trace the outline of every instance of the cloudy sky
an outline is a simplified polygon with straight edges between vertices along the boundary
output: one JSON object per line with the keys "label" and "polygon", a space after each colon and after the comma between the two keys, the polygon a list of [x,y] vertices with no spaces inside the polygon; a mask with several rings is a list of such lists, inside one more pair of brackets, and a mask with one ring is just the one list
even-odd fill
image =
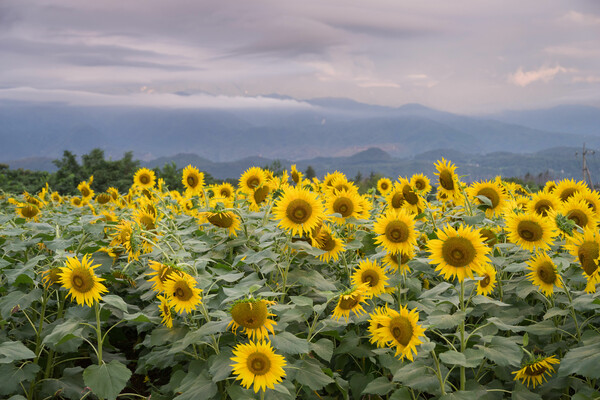
{"label": "cloudy sky", "polygon": [[[562,104],[583,104],[600,106],[600,1],[592,0],[429,0],[425,1],[365,0],[239,0],[217,1],[187,0],[112,0],[92,1],[70,0],[0,0],[0,99],[64,101],[76,104],[131,104],[180,107],[229,106],[302,107],[302,102],[255,98],[272,92],[300,99],[320,97],[345,97],[368,103],[395,106],[413,102],[448,111],[470,114],[492,112],[507,109],[539,108]],[[177,96],[174,92],[187,92],[193,96]]]}

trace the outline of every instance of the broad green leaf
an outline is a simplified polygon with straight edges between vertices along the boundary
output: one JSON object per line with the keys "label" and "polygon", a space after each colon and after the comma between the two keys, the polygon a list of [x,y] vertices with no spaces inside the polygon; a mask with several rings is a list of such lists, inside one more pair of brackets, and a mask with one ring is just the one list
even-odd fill
{"label": "broad green leaf", "polygon": [[127,304],[121,297],[116,295],[109,294],[102,297],[102,301],[108,306],[124,312],[127,312],[128,306]]}
{"label": "broad green leaf", "polygon": [[17,360],[31,359],[35,358],[35,353],[26,347],[23,343],[16,341],[7,341],[0,344],[0,364],[7,364]]}
{"label": "broad green leaf", "polygon": [[2,384],[0,384],[0,396],[5,396],[16,393],[23,391],[20,384],[25,382],[34,380],[36,375],[41,368],[37,365],[32,363],[28,363],[19,368],[15,367],[13,364],[0,364],[0,376],[2,379]]}
{"label": "broad green leaf", "polygon": [[324,386],[334,382],[332,378],[323,372],[321,365],[319,362],[313,359],[304,359],[294,364],[294,368],[298,368],[295,378],[299,384],[307,386],[313,390],[321,390]]}
{"label": "broad green leaf", "polygon": [[453,350],[449,350],[439,355],[439,359],[446,364],[453,365],[466,366],[466,358],[464,354],[460,352]]}
{"label": "broad green leaf", "polygon": [[54,348],[56,346],[66,342],[71,339],[81,336],[81,332],[83,331],[84,327],[79,320],[75,319],[67,319],[63,322],[53,327],[52,331],[43,338],[43,343],[50,345]]}
{"label": "broad green leaf", "polygon": [[310,343],[310,350],[312,351],[324,360],[329,362],[333,355],[334,346],[331,340],[324,338],[320,338],[316,343]]}
{"label": "broad green leaf", "polygon": [[596,342],[575,348],[568,351],[561,361],[558,372],[560,376],[564,376],[574,374],[583,376],[587,378],[594,379],[600,378],[600,368],[597,367],[600,365],[600,342]]}
{"label": "broad green leaf", "polygon": [[299,338],[291,333],[287,332],[282,332],[272,337],[272,341],[274,348],[279,350],[284,353],[291,354],[303,354],[308,353],[309,349],[308,343],[306,339]]}
{"label": "broad green leaf", "polygon": [[411,388],[422,391],[430,392],[439,390],[439,382],[436,376],[430,371],[425,363],[420,360],[416,360],[416,361],[408,363],[396,371],[393,378],[393,382],[399,382]]}
{"label": "broad green leaf", "polygon": [[37,288],[27,293],[19,291],[13,291],[4,296],[0,298],[0,312],[3,318],[7,319],[11,316],[12,312],[17,312],[21,309],[26,309],[35,301],[41,299],[42,289]]}
{"label": "broad green leaf", "polygon": [[109,364],[104,363],[101,365],[92,365],[86,368],[83,373],[84,383],[91,389],[93,393],[100,397],[103,397],[109,400],[114,400],[121,392],[125,387],[132,373],[125,365],[113,359]]}
{"label": "broad green leaf", "polygon": [[426,298],[430,298],[435,297],[441,294],[453,286],[450,283],[446,282],[442,282],[430,289],[423,292],[420,297],[421,299]]}
{"label": "broad green leaf", "polygon": [[495,325],[498,329],[508,331],[516,332],[520,332],[525,330],[525,327],[512,325],[506,323],[499,318],[495,317],[490,317],[492,318],[488,318],[488,322],[489,322]]}
{"label": "broad green leaf", "polygon": [[207,376],[206,370],[206,366],[200,366],[202,363],[192,362],[189,367],[189,371],[182,381],[180,386],[176,389],[176,393],[182,393],[173,399],[182,400],[188,400],[207,399],[215,395],[218,389],[216,384]]}
{"label": "broad green leaf", "polygon": [[390,396],[389,400],[413,400],[413,397],[408,387],[404,387],[397,390]]}
{"label": "broad green leaf", "polygon": [[361,394],[366,394],[385,395],[394,389],[397,385],[392,382],[390,382],[388,378],[384,377],[379,377],[369,383],[365,388]]}
{"label": "broad green leaf", "polygon": [[216,383],[225,379],[230,376],[232,370],[231,363],[232,365],[231,357],[233,356],[230,348],[221,348],[219,354],[208,360],[210,365],[209,372],[212,377],[212,381]]}
{"label": "broad green leaf", "polygon": [[484,351],[485,357],[502,367],[509,366],[519,366],[522,358],[522,350],[514,341],[509,338],[500,336],[494,336],[488,346],[476,345]]}
{"label": "broad green leaf", "polygon": [[510,306],[510,304],[507,304],[503,302],[496,300],[486,296],[481,295],[477,295],[472,298],[472,300],[473,304],[477,305],[484,304],[492,304],[497,306],[506,307]]}
{"label": "broad green leaf", "polygon": [[465,318],[465,312],[459,311],[453,314],[449,314],[442,311],[435,311],[428,316],[427,320],[431,325],[440,329],[447,329],[455,327],[459,325]]}

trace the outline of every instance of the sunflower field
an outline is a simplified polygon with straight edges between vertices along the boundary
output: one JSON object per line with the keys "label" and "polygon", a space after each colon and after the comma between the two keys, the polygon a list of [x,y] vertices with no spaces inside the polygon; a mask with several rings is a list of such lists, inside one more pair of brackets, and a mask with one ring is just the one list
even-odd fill
{"label": "sunflower field", "polygon": [[550,182],[538,193],[500,179],[465,184],[450,161],[437,161],[435,180],[421,174],[393,179],[383,178],[364,195],[340,172],[329,173],[322,179],[307,179],[293,166],[276,177],[270,170],[252,167],[241,176],[237,188],[230,184],[205,185],[203,173],[191,165],[183,170],[184,192],[170,190],[149,169],[138,169],[127,194],[110,187],[100,193],[91,177],[78,185],[79,196],[64,196],[47,186],[37,194],[0,194],[0,398],[12,399],[327,399],[600,399],[600,300],[595,290],[600,281],[600,195],[580,181]]}

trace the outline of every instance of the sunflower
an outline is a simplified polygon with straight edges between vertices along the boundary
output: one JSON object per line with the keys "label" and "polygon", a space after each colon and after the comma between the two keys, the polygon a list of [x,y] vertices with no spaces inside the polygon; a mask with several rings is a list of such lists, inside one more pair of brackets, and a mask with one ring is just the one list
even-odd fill
{"label": "sunflower", "polygon": [[286,374],[283,368],[286,364],[284,357],[275,353],[270,342],[265,341],[261,341],[256,343],[252,342],[245,344],[238,344],[233,350],[234,357],[231,358],[233,370],[233,374],[237,375],[236,380],[241,380],[241,385],[248,389],[252,386],[256,394],[259,390],[266,391],[267,388],[274,389],[274,385],[281,382],[283,378]]}
{"label": "sunflower", "polygon": [[243,173],[239,180],[239,186],[242,191],[248,194],[250,194],[257,188],[266,183],[267,179],[266,175],[264,170],[258,167],[251,167]]}
{"label": "sunflower", "polygon": [[498,242],[498,238],[497,233],[494,228],[487,228],[485,227],[480,229],[480,234],[483,238],[485,243],[488,247],[492,247]]}
{"label": "sunflower", "polygon": [[552,181],[547,181],[543,189],[543,191],[550,193],[554,193],[555,190],[557,185],[556,182]]}
{"label": "sunflower", "polygon": [[160,302],[159,309],[161,313],[162,320],[162,324],[169,328],[173,328],[173,316],[171,306],[167,297],[159,294],[157,298]]}
{"label": "sunflower", "polygon": [[388,267],[392,272],[396,272],[399,270],[400,273],[404,275],[410,272],[410,268],[407,263],[414,257],[414,250],[409,253],[402,252],[398,253],[389,253],[384,256],[383,261],[384,265]]}
{"label": "sunflower", "polygon": [[153,283],[152,289],[158,293],[166,291],[166,285],[167,281],[172,273],[176,271],[173,267],[161,263],[153,260],[151,260],[147,263],[149,267],[152,271],[145,275],[152,277],[148,280]]}
{"label": "sunflower", "polygon": [[214,190],[215,190],[215,196],[217,197],[221,197],[226,198],[232,200],[234,197],[235,191],[234,187],[231,184],[227,183],[223,183],[221,184],[216,186]]}
{"label": "sunflower", "polygon": [[240,228],[241,224],[240,217],[233,212],[229,211],[222,211],[210,212],[202,213],[204,218],[211,224],[216,227],[226,229],[229,236],[233,237],[237,236],[237,232]]}
{"label": "sunflower", "polygon": [[385,196],[391,189],[393,185],[390,179],[388,178],[383,177],[378,180],[377,185],[377,189],[382,196]]}
{"label": "sunflower", "polygon": [[53,203],[62,204],[63,200],[59,193],[57,192],[52,192],[50,198]]}
{"label": "sunflower", "polygon": [[327,210],[328,214],[332,214],[336,213],[342,215],[339,217],[335,217],[334,220],[337,224],[342,224],[349,218],[356,217],[361,212],[360,205],[360,197],[357,192],[343,189],[329,195],[327,201]]}
{"label": "sunflower", "polygon": [[291,172],[290,174],[293,181],[296,185],[299,185],[301,182],[303,177],[303,173],[298,171],[296,167],[296,164],[292,164],[294,165],[291,165]]}
{"label": "sunflower", "polygon": [[377,261],[364,260],[359,262],[357,270],[352,274],[351,281],[353,285],[358,286],[366,283],[368,288],[368,293],[372,296],[377,296],[385,292],[388,281],[388,279],[383,268],[378,265]]}
{"label": "sunflower", "polygon": [[594,213],[586,201],[582,199],[580,200],[574,197],[570,197],[567,201],[563,202],[559,212],[564,215],[570,220],[582,228],[592,228],[597,226],[598,219],[596,218]]}
{"label": "sunflower", "polygon": [[354,185],[354,183],[347,180],[346,176],[340,176],[333,179],[333,180],[328,188],[328,194],[335,194],[341,191],[351,192],[358,195],[358,187]]}
{"label": "sunflower", "polygon": [[419,316],[417,309],[408,312],[408,308],[405,306],[398,311],[386,308],[384,316],[376,316],[376,323],[382,326],[373,330],[371,341],[373,343],[377,343],[378,347],[383,347],[383,344],[397,348],[395,355],[402,359],[407,358],[413,362],[413,354],[417,354],[416,346],[424,342],[419,338],[424,336],[425,329],[418,324]]}
{"label": "sunflower", "polygon": [[365,311],[361,303],[366,303],[366,300],[370,298],[369,289],[368,284],[361,284],[363,285],[356,286],[344,292],[340,295],[336,306],[333,312],[333,317],[337,320],[344,316],[345,321],[348,321],[351,311],[358,315],[365,313]]}
{"label": "sunflower", "polygon": [[323,224],[317,232],[313,231],[312,230],[311,235],[312,246],[324,251],[326,252],[318,257],[321,261],[328,262],[332,259],[337,262],[340,252],[343,252],[345,247],[341,239],[340,239],[332,233],[331,228]]}
{"label": "sunflower", "polygon": [[35,205],[28,203],[21,203],[17,209],[17,213],[22,217],[28,220],[33,220],[37,221],[39,217],[40,212],[39,208]]}
{"label": "sunflower", "polygon": [[584,191],[587,189],[587,185],[583,181],[576,182],[572,179],[564,179],[557,184],[555,190],[552,192],[558,196],[562,202],[566,201],[575,194],[580,191]]}
{"label": "sunflower", "polygon": [[403,208],[407,209],[414,214],[420,213],[424,208],[424,201],[413,189],[410,182],[404,178],[400,178],[399,186],[404,200]]}
{"label": "sunflower", "polygon": [[142,249],[142,243],[140,242],[139,235],[135,234],[139,232],[139,227],[135,226],[133,222],[125,220],[121,220],[115,227],[114,225],[115,232],[111,233],[112,239],[110,246],[114,247],[117,246],[122,246],[128,253],[128,261],[134,260],[138,260]]}
{"label": "sunflower", "polygon": [[165,292],[169,299],[170,304],[174,307],[176,312],[181,313],[184,311],[189,313],[197,307],[201,302],[201,296],[200,298],[201,289],[197,288],[195,279],[186,273],[180,272],[171,273],[164,284]]}
{"label": "sunflower", "polygon": [[315,193],[295,187],[289,187],[284,192],[274,209],[274,219],[279,220],[278,226],[289,231],[294,235],[302,235],[305,233],[310,233],[319,223],[323,217],[323,205]]}
{"label": "sunflower", "polygon": [[496,271],[494,267],[490,264],[486,264],[482,269],[482,273],[479,275],[483,278],[477,281],[477,294],[486,296],[492,293],[495,287],[496,281]]}
{"label": "sunflower", "polygon": [[101,193],[95,197],[98,204],[102,205],[106,204],[111,201],[112,198],[111,198],[110,194],[106,193]]}
{"label": "sunflower", "polygon": [[457,229],[447,225],[445,230],[438,229],[437,234],[438,239],[430,240],[428,244],[428,248],[432,254],[430,259],[433,264],[438,264],[435,271],[440,271],[444,276],[445,279],[451,279],[456,276],[462,282],[466,276],[473,278],[473,271],[481,274],[484,264],[489,263],[487,255],[491,250],[485,244],[477,229],[471,227],[461,226]]}
{"label": "sunflower", "polygon": [[265,183],[258,187],[251,192],[249,197],[250,203],[250,210],[255,211],[260,211],[260,209],[264,204],[268,204],[272,188],[269,183]]}
{"label": "sunflower", "polygon": [[543,191],[533,194],[527,204],[526,209],[530,212],[535,213],[541,216],[546,217],[551,210],[556,210],[560,207],[561,201],[555,194]]}
{"label": "sunflower", "polygon": [[155,231],[156,229],[157,218],[154,214],[145,210],[139,209],[134,211],[133,215],[134,219],[141,228],[147,231]]}
{"label": "sunflower", "polygon": [[600,235],[595,228],[585,228],[582,233],[574,232],[573,236],[567,237],[567,243],[565,247],[569,252],[579,260],[584,275],[588,281],[589,284],[585,291],[591,292],[595,292],[595,281],[598,274],[598,259],[600,256]]}
{"label": "sunflower", "polygon": [[119,197],[119,194],[118,189],[117,189],[113,187],[109,187],[106,192],[110,195],[113,202],[116,202]]}
{"label": "sunflower", "polygon": [[532,259],[527,262],[528,268],[531,272],[527,276],[533,283],[538,286],[543,293],[547,296],[552,295],[555,284],[558,287],[562,287],[562,283],[557,271],[556,266],[546,252],[538,252]]}
{"label": "sunflower", "polygon": [[513,380],[521,380],[521,382],[529,386],[530,382],[532,383],[534,388],[539,384],[541,384],[547,380],[545,375],[550,376],[554,371],[552,364],[559,364],[560,361],[554,356],[549,357],[539,357],[536,359],[529,362],[521,369],[511,373],[516,375]]}
{"label": "sunflower", "polygon": [[90,187],[87,181],[82,181],[77,187],[77,188],[80,192],[84,200],[89,200],[93,198],[94,194],[94,192]]}
{"label": "sunflower", "polygon": [[347,181],[347,180],[346,176],[342,173],[338,171],[334,171],[336,172],[326,174],[323,179],[322,183],[325,188],[332,186],[333,181],[337,179],[337,178],[341,178]]}
{"label": "sunflower", "polygon": [[182,182],[187,191],[191,194],[198,194],[202,189],[204,185],[204,173],[200,172],[197,168],[189,165],[183,169],[182,178]]}
{"label": "sunflower", "polygon": [[359,195],[359,204],[358,210],[359,210],[356,216],[357,219],[362,220],[369,220],[370,218],[370,212],[372,208],[372,204],[370,200],[368,195]]}
{"label": "sunflower", "polygon": [[48,288],[52,285],[55,284],[60,284],[61,272],[61,271],[60,267],[52,267],[42,272],[42,281],[45,287]]}
{"label": "sunflower", "polygon": [[435,175],[439,176],[438,177],[438,184],[439,182],[438,192],[442,193],[450,200],[457,198],[460,192],[460,184],[459,179],[455,172],[456,167],[451,161],[445,160],[443,157],[442,160],[435,163],[436,170]]}
{"label": "sunflower", "polygon": [[376,243],[383,246],[387,252],[395,254],[399,252],[410,254],[417,243],[417,237],[414,218],[409,213],[406,209],[395,210],[390,208],[384,215],[379,217],[373,226],[373,231],[378,235],[375,240]]}
{"label": "sunflower", "polygon": [[375,338],[377,329],[383,327],[382,320],[388,318],[387,306],[381,306],[374,309],[372,313],[369,314],[369,325],[368,330],[371,336],[370,342],[376,344],[378,348],[386,346],[386,342],[382,340],[378,340]]}
{"label": "sunflower", "polygon": [[506,204],[506,196],[501,186],[495,182],[487,181],[474,183],[467,189],[467,193],[473,200],[474,198],[476,204],[485,204],[477,196],[485,197],[490,201],[491,205],[486,207],[486,215],[489,217],[501,214]]}
{"label": "sunflower", "polygon": [[426,195],[431,191],[432,187],[429,178],[423,174],[414,174],[410,180],[411,185],[414,191],[420,194]]}
{"label": "sunflower", "polygon": [[557,233],[551,221],[537,214],[530,212],[526,214],[520,214],[510,213],[505,218],[508,239],[512,242],[527,250],[532,251],[536,248],[540,250],[545,250],[549,249]]}
{"label": "sunflower", "polygon": [[70,200],[71,205],[75,206],[76,207],[81,207],[85,204],[80,197],[72,197]]}
{"label": "sunflower", "polygon": [[60,268],[60,283],[64,288],[69,290],[69,295],[80,305],[86,304],[91,307],[95,301],[101,301],[101,295],[108,292],[107,288],[101,283],[104,279],[95,276],[94,269],[100,265],[92,265],[89,254],[86,254],[80,262],[77,257],[68,257],[66,261],[66,266]]}
{"label": "sunflower", "polygon": [[587,203],[588,206],[596,217],[600,217],[600,194],[595,190],[586,189],[582,191],[577,192],[573,197],[575,201],[582,200]]}
{"label": "sunflower", "polygon": [[402,187],[397,183],[392,186],[392,188],[387,192],[386,199],[387,203],[389,207],[398,210],[402,208],[405,202],[404,196],[402,191]]}
{"label": "sunflower", "polygon": [[235,334],[238,328],[242,328],[247,337],[253,340],[268,340],[269,331],[274,334],[273,326],[277,323],[268,318],[275,315],[269,312],[267,306],[275,304],[275,302],[262,299],[243,299],[235,302],[231,307],[230,312],[232,319],[228,326],[232,326],[232,332]]}
{"label": "sunflower", "polygon": [[155,172],[146,168],[141,168],[135,173],[134,178],[134,186],[135,186],[141,189],[150,189],[154,187],[156,182]]}

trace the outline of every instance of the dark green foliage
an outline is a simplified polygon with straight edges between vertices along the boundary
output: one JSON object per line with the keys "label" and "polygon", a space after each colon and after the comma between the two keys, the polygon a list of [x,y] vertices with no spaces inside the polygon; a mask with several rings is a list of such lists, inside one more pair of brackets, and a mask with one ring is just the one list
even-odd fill
{"label": "dark green foliage", "polygon": [[51,174],[45,171],[33,171],[21,169],[13,170],[9,169],[8,165],[4,164],[0,164],[0,191],[4,191],[10,193],[21,193],[25,191],[32,192],[36,192],[42,189]]}

